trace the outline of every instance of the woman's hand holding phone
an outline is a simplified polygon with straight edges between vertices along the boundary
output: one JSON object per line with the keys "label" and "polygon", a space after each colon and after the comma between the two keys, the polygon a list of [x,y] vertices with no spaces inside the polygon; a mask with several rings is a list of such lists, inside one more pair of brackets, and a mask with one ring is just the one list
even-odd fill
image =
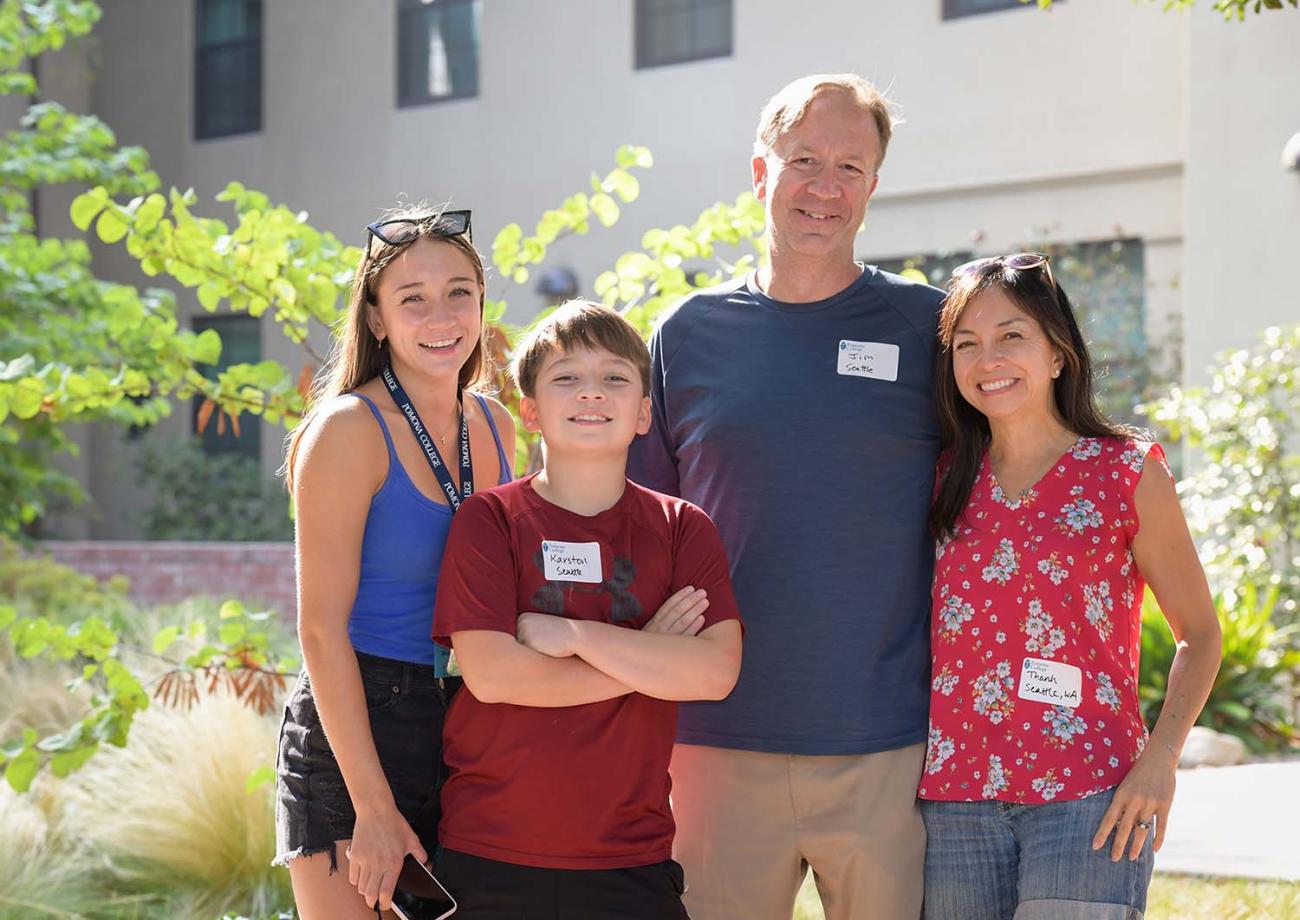
{"label": "woman's hand holding phone", "polygon": [[453,914],[457,908],[456,902],[433,874],[427,865],[408,854],[405,858],[393,897],[392,910],[399,920],[443,920]]}
{"label": "woman's hand holding phone", "polygon": [[417,836],[395,806],[391,806],[371,812],[358,808],[353,837],[346,850],[349,883],[355,886],[369,907],[387,911],[391,908],[392,896],[405,857],[410,854],[422,863],[429,859]]}

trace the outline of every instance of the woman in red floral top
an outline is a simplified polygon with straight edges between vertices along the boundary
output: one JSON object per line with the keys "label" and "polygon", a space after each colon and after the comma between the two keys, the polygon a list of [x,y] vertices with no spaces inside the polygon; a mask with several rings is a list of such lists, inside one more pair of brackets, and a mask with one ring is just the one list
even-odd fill
{"label": "woman in red floral top", "polygon": [[[1180,747],[1203,705],[1217,671],[1220,649],[1218,622],[1161,447],[1106,419],[1095,407],[1090,359],[1065,293],[1053,280],[1047,256],[1023,253],[970,263],[956,271],[940,322],[937,400],[946,438],[931,521],[939,537],[932,604],[932,688],[927,756],[919,791],[928,834],[925,916],[929,918],[1141,918],[1155,850],[1163,840]],[[1141,598],[1149,583],[1179,643],[1161,715],[1149,739],[1137,701]]]}

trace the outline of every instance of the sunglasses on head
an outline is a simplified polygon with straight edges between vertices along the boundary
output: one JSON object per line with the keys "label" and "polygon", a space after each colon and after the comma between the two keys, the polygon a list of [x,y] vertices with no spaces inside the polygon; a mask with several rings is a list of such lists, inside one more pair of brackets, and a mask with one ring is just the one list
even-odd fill
{"label": "sunglasses on head", "polygon": [[370,253],[372,240],[376,238],[391,246],[403,245],[411,242],[423,233],[429,233],[436,236],[449,237],[464,235],[472,244],[471,215],[470,210],[450,210],[421,217],[408,217],[394,218],[377,221],[367,226],[367,257]]}
{"label": "sunglasses on head", "polygon": [[1043,254],[1027,252],[1021,252],[1003,256],[979,258],[962,264],[953,269],[952,278],[963,278],[980,273],[990,266],[1003,266],[1020,271],[1024,271],[1042,268],[1050,286],[1055,290],[1055,281],[1051,270],[1049,257]]}

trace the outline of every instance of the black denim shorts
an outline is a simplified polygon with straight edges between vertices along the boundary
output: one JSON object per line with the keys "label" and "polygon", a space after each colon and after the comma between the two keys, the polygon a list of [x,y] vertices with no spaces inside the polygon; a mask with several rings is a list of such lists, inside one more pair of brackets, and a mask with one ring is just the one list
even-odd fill
{"label": "black denim shorts", "polygon": [[[437,848],[437,827],[440,815],[439,791],[444,772],[441,754],[441,738],[446,708],[460,684],[460,678],[435,678],[433,667],[357,653],[374,744],[398,808],[431,856]],[[283,865],[295,857],[330,852],[332,869],[336,869],[335,842],[352,838],[356,815],[337,762],[321,725],[308,675],[304,669],[286,704],[277,757],[276,854],[273,865]]]}

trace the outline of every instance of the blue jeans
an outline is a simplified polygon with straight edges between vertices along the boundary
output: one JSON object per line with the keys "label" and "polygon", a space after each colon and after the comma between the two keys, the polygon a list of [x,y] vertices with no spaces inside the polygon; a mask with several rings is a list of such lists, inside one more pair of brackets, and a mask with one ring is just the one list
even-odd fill
{"label": "blue jeans", "polygon": [[1091,840],[1114,795],[1114,789],[1082,799],[1024,806],[996,801],[972,802],[920,801],[928,838],[926,857],[924,918],[931,920],[1142,920],[1153,865],[1152,834],[1148,834],[1138,860],[1110,861],[1112,838],[1098,851],[1091,850]]}

